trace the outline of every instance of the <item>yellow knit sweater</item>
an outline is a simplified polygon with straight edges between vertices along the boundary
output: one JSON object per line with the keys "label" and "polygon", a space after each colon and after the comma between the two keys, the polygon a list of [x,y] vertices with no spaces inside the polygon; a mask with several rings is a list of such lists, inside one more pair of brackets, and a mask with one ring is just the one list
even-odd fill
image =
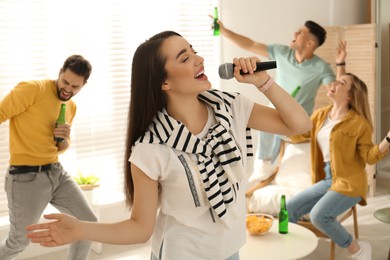
{"label": "yellow knit sweater", "polygon": [[[54,134],[55,122],[59,114],[60,108],[62,101],[58,100],[56,86],[54,80],[37,80],[35,81],[21,82],[7,95],[0,101],[0,124],[10,118],[10,148],[10,165],[41,165],[58,162],[58,149],[53,138]],[[67,123],[71,124],[76,112],[76,104],[72,101],[67,101],[66,118]]]}

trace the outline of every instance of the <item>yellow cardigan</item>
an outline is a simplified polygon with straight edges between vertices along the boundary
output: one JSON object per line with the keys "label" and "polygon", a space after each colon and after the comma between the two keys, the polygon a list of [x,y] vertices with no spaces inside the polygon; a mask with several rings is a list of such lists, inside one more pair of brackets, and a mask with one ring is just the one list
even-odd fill
{"label": "yellow cardigan", "polygon": [[[10,165],[42,165],[57,162],[59,152],[54,139],[54,134],[55,122],[59,114],[61,102],[57,96],[57,89],[54,80],[35,80],[33,81],[21,82],[4,97],[0,102],[0,124],[8,119],[10,120],[9,128],[10,140]],[[67,101],[66,118],[67,123],[71,124],[76,112],[76,104],[71,100]]]}
{"label": "yellow cardigan", "polygon": [[[372,141],[372,130],[367,120],[355,111],[351,109],[347,114],[332,130],[330,136],[330,162],[332,174],[332,185],[330,189],[340,193],[346,196],[361,197],[360,205],[367,205],[366,198],[368,189],[367,174],[365,169],[367,164],[373,164],[379,161],[387,154],[388,150],[382,153],[380,151],[378,145],[374,145]],[[311,131],[303,135],[291,136],[292,142],[301,142],[310,139],[311,143],[311,158],[312,182],[315,183],[325,178],[323,155],[317,143],[317,135],[324,123],[332,107],[332,105],[326,107],[318,109],[312,114],[311,118],[313,125]]]}

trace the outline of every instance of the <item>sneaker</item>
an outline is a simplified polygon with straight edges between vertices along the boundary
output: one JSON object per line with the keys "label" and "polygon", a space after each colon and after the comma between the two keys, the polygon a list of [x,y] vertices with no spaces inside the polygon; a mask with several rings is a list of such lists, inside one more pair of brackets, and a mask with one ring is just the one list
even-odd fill
{"label": "sneaker", "polygon": [[362,260],[371,260],[372,258],[371,245],[366,241],[359,240],[358,243],[360,247],[360,250],[354,254],[352,256],[351,254],[351,259]]}

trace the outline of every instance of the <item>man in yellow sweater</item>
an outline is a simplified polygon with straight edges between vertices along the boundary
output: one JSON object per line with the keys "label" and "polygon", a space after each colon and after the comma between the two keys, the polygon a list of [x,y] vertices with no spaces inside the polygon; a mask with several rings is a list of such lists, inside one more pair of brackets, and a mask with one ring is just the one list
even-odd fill
{"label": "man in yellow sweater", "polygon": [[[61,69],[57,80],[40,80],[21,82],[0,101],[0,123],[10,119],[9,133],[10,137],[10,165],[6,174],[5,185],[8,201],[10,224],[9,236],[0,242],[0,259],[4,260],[13,259],[28,246],[30,240],[26,238],[25,226],[38,222],[44,209],[50,203],[60,211],[65,212],[83,220],[92,221],[97,221],[96,217],[80,189],[69,174],[64,170],[58,159],[58,155],[68,148],[70,141],[70,127],[76,112],[76,104],[70,99],[79,92],[87,82],[92,69],[91,64],[80,55],[72,55],[66,59]],[[91,244],[89,241],[81,241],[70,245],[68,259],[87,259]],[[55,126],[55,122],[59,114],[61,103],[66,103],[66,124]],[[64,142],[56,142],[53,136],[63,138]]]}

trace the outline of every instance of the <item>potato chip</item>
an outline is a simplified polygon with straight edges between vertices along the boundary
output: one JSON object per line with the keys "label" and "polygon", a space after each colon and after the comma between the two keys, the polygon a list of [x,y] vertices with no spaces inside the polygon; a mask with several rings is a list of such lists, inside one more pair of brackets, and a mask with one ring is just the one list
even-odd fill
{"label": "potato chip", "polygon": [[264,215],[258,214],[260,215],[253,214],[251,215],[247,215],[246,222],[246,226],[250,234],[255,235],[261,234],[266,232],[271,228],[273,219],[272,216]]}

